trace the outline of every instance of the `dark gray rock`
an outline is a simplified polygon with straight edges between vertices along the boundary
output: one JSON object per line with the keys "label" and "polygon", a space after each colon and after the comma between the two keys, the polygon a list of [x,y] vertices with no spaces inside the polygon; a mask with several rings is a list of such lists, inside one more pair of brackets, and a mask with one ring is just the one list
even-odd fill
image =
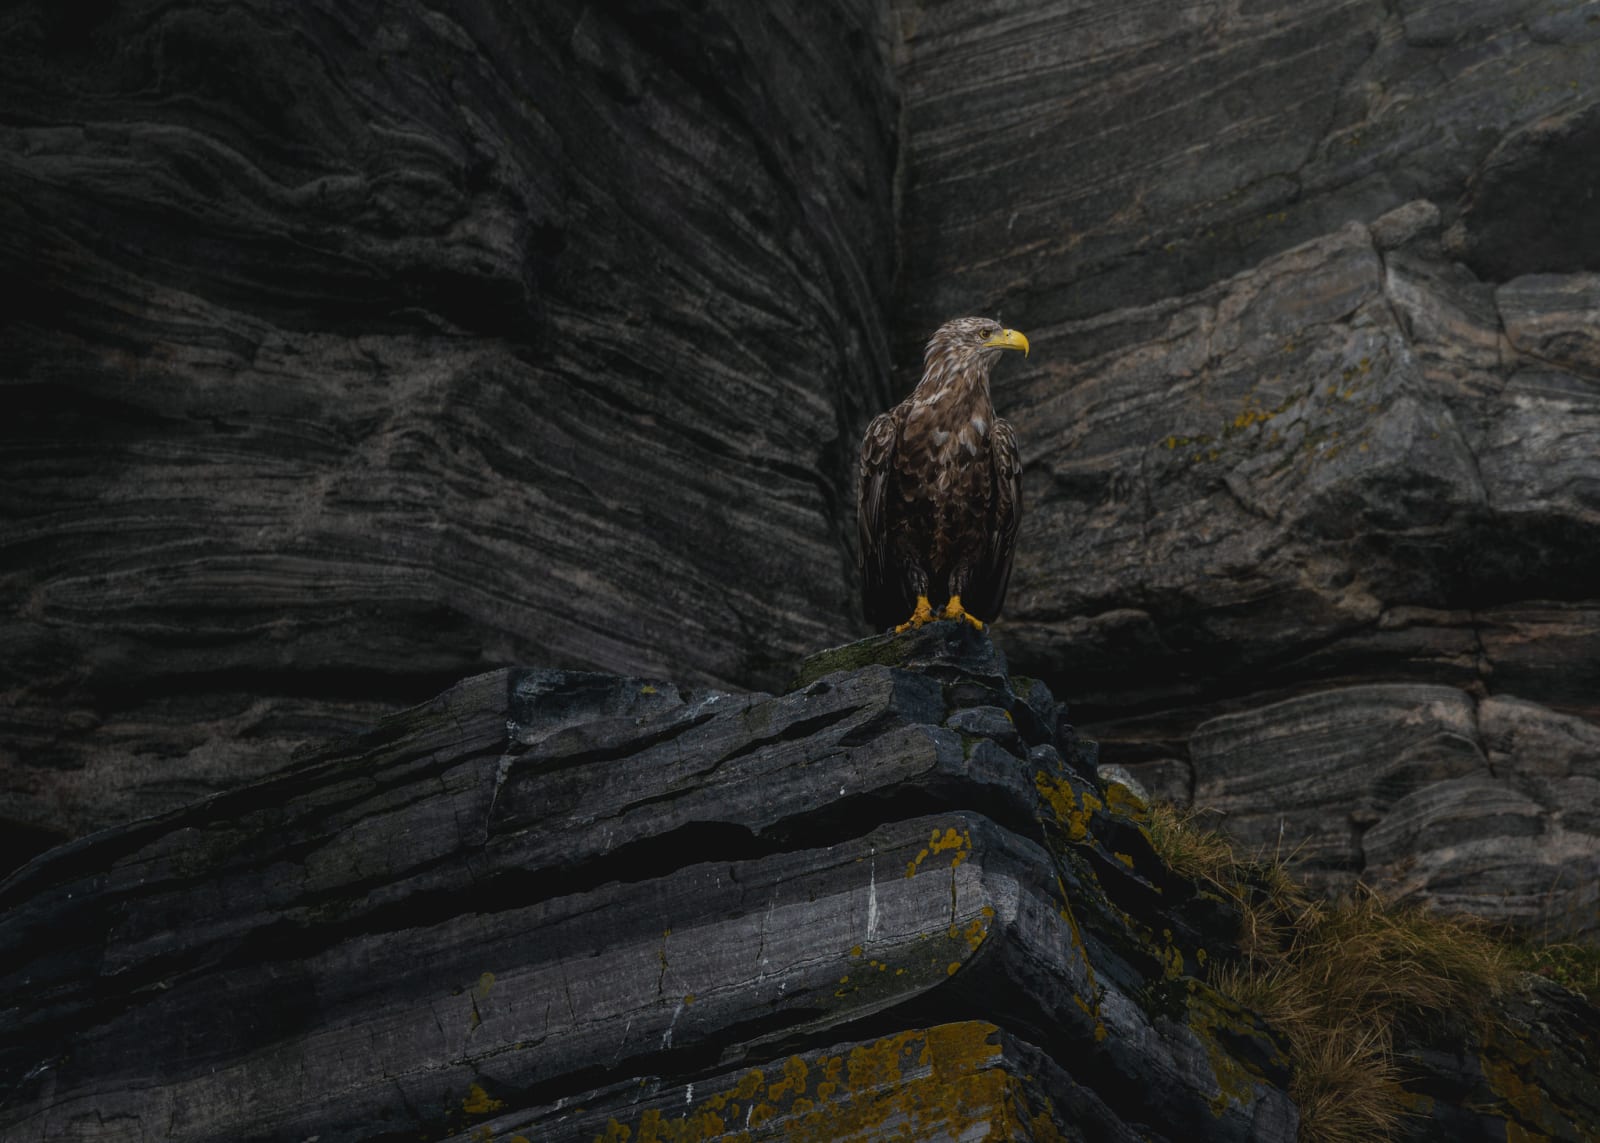
{"label": "dark gray rock", "polygon": [[[695,690],[635,678],[543,669],[490,672],[255,785],[51,850],[0,884],[0,1132],[8,1141],[111,1137],[290,1140],[700,1138],[946,1139],[1000,1130],[1019,1140],[1294,1140],[1288,1061],[1274,1031],[1207,983],[1206,970],[1239,958],[1237,907],[1165,867],[1151,849],[1141,805],[1124,786],[1100,787],[1065,760],[1085,756],[1040,685],[1006,683],[988,639],[955,622],[835,650],[827,658],[886,656],[893,645],[929,672],[876,663],[828,672],[782,696]],[[1491,1030],[1410,1028],[1396,1050],[1427,1113],[1416,1139],[1476,1139],[1509,1121],[1563,1140],[1595,1119],[1593,1013],[1570,995],[1532,986]],[[1578,719],[1552,720],[1530,704],[1503,704],[1490,721],[1495,763],[1544,745],[1540,773],[1589,772],[1594,758]],[[1006,725],[1017,742],[953,730]],[[1427,697],[1447,724],[1457,705],[1441,693]]]}
{"label": "dark gray rock", "polygon": [[[1310,6],[1279,0],[1238,8],[1199,7],[1140,18],[1111,3],[895,2],[906,58],[902,68],[907,148],[902,226],[908,320],[900,332],[898,360],[911,367],[917,330],[955,310],[1003,309],[1010,324],[1043,332],[1092,315],[1125,309],[1129,326],[1053,336],[1035,369],[1088,359],[1112,345],[1156,344],[1157,325],[1134,334],[1138,307],[1194,291],[1353,220],[1369,222],[1413,200],[1432,200],[1446,228],[1465,216],[1481,274],[1501,280],[1540,270],[1565,272],[1600,267],[1600,238],[1583,196],[1595,173],[1594,129],[1600,42],[1587,4],[1555,9],[1535,1],[1387,4],[1372,0]],[[1520,264],[1507,273],[1491,253],[1503,250]]]}
{"label": "dark gray rock", "polygon": [[940,1115],[983,1119],[1018,1103],[1069,1138],[1184,1138],[1290,1140],[1295,1131],[1281,1050],[1269,1031],[1192,975],[1207,949],[1224,957],[1235,913],[1160,867],[1135,819],[1062,761],[1073,745],[1061,736],[968,749],[953,725],[1044,725],[1003,683],[1003,707],[947,708],[946,696],[994,682],[958,667],[993,655],[965,624],[942,624],[901,641],[925,659],[954,644],[942,678],[879,665],[832,673],[782,697],[686,691],[637,679],[544,670],[488,673],[270,781],[52,851],[0,886],[0,1004],[11,1032],[0,1046],[0,1127],[9,1139],[50,1139],[92,1123],[169,1138],[380,1139],[402,1131],[436,1138],[479,1126],[586,1140],[612,1119],[721,1114],[733,1102],[771,1132],[816,1113],[861,1130],[902,1121],[933,1138]]}
{"label": "dark gray rock", "polygon": [[[505,1113],[480,1125],[500,1137],[594,1139],[626,1128],[635,1135],[681,1130],[689,1137],[713,1138],[720,1132],[752,1139],[812,1138],[870,1143],[887,1138],[933,1139],[988,1135],[1024,1141],[1091,1140],[1132,1143],[1140,1138],[1046,1054],[989,1023],[966,1021],[793,1055],[771,1069],[751,1068],[691,1084],[672,1084],[656,1078],[579,1095],[554,1108]],[[462,1131],[451,1142],[468,1143],[472,1135]]]}
{"label": "dark gray rock", "polygon": [[4,542],[0,809],[9,848],[22,826],[41,831],[9,864],[45,842],[183,805],[490,666],[525,660],[744,686],[779,684],[802,653],[852,632],[848,500],[856,427],[888,400],[886,308],[893,271],[895,116],[884,10],[868,0],[770,6],[553,3],[522,10],[483,2],[372,12],[254,2],[219,9],[129,1],[70,12],[47,2],[10,5],[0,30],[0,265],[13,290],[0,334]]}
{"label": "dark gray rock", "polygon": [[1105,770],[1116,771],[1127,774],[1148,800],[1169,803],[1182,807],[1190,805],[1193,799],[1193,778],[1191,768],[1186,760],[1164,758],[1146,762],[1102,768],[1102,777],[1105,781]]}
{"label": "dark gray rock", "polygon": [[1487,1031],[1448,1015],[1425,1035],[1403,1032],[1395,1056],[1422,1113],[1404,1118],[1396,1137],[1409,1143],[1433,1143],[1539,1137],[1571,1143],[1586,1143],[1595,1137],[1600,1115],[1600,1043],[1596,1033],[1595,1008],[1572,993],[1530,974],[1519,989],[1500,1001],[1502,1018]]}
{"label": "dark gray rock", "polygon": [[1192,740],[1196,804],[1221,812],[1220,826],[1249,848],[1293,857],[1304,876],[1330,888],[1347,888],[1358,878],[1399,896],[1520,926],[1547,939],[1595,938],[1600,926],[1595,904],[1600,878],[1600,727],[1523,700],[1494,697],[1478,700],[1454,688],[1387,685],[1328,691],[1213,720],[1199,727]]}
{"label": "dark gray rock", "polygon": [[[1197,726],[1292,697],[1371,683],[1411,684],[1525,699],[1599,723],[1600,410],[1594,337],[1600,245],[1591,196],[1600,174],[1600,38],[1591,5],[1405,3],[1265,4],[1138,18],[1116,5],[897,3],[905,51],[904,283],[895,359],[910,372],[918,331],[954,307],[998,310],[1035,340],[1030,361],[996,379],[996,402],[1024,440],[1028,504],[1006,618],[995,630],[1013,665],[1071,696],[1078,716],[1115,764],[1188,763]],[[1235,784],[1227,807],[1246,817],[1366,814],[1362,806],[1311,802],[1264,773],[1261,802]]]}
{"label": "dark gray rock", "polygon": [[1591,380],[1600,372],[1600,331],[1596,327],[1596,316],[1600,314],[1600,274],[1540,274],[1516,279],[1495,290],[1495,304],[1504,322],[1506,337],[1517,353],[1535,363]]}
{"label": "dark gray rock", "polygon": [[[1033,337],[1034,355],[996,380],[996,402],[1024,440],[1028,503],[1007,616],[994,629],[1014,667],[1074,701],[1075,717],[1156,795],[1180,798],[1214,762],[1247,835],[1280,813],[1307,825],[1308,855],[1336,880],[1371,867],[1442,901],[1445,851],[1481,800],[1508,848],[1471,857],[1449,900],[1500,916],[1488,894],[1537,875],[1580,876],[1591,801],[1583,774],[1517,779],[1489,764],[1496,794],[1483,801],[1480,763],[1396,795],[1299,759],[1302,787],[1248,774],[1197,727],[1374,683],[1511,700],[1600,725],[1600,359],[1597,354],[1600,25],[1589,3],[1265,3],[1131,14],[1113,0],[583,6],[394,8],[378,18],[254,2],[219,10],[132,0],[80,9],[13,4],[0,29],[0,265],[20,289],[1,328],[1,546],[0,865],[9,868],[53,843],[222,792],[470,673],[515,662],[675,679],[724,691],[780,687],[806,653],[854,634],[852,454],[867,417],[904,392],[929,329],[958,312],[997,311]],[[949,709],[999,706],[1005,658],[941,683]],[[1018,747],[996,726],[943,728],[984,766]],[[885,639],[848,653],[938,678],[949,647],[910,663]],[[1016,740],[1036,752],[1065,714],[1028,699]],[[1058,759],[1082,776],[1103,760],[1071,735]],[[1549,911],[1520,896],[1508,913],[1543,923]]]}
{"label": "dark gray rock", "polygon": [[[1013,659],[1077,695],[1100,736],[1113,742],[1145,734],[1125,715],[1108,735],[1104,715],[1152,708],[1182,736],[1218,705],[1381,675],[1456,685],[1492,686],[1592,715],[1593,604],[1582,568],[1600,559],[1590,487],[1600,443],[1596,393],[1575,377],[1525,365],[1501,343],[1494,293],[1463,271],[1415,254],[1381,257],[1366,229],[1351,226],[1186,301],[1149,307],[1140,320],[1166,329],[1159,349],[1109,353],[1079,370],[1067,391],[1056,373],[1023,379],[1035,402],[1026,414],[1045,439],[1031,462],[1038,483],[1016,581],[1016,618],[999,633]],[[1540,592],[1562,611],[1563,632],[1535,630],[1512,600],[1519,592]],[[1526,671],[1560,674],[1553,659],[1580,672],[1572,682],[1523,686]]]}

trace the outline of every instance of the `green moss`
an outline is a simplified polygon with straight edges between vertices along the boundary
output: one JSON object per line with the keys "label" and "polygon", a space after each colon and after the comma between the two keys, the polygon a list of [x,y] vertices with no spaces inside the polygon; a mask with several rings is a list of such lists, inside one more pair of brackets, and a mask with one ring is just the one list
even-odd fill
{"label": "green moss", "polygon": [[1254,1099],[1256,1087],[1265,1080],[1260,1070],[1241,1058],[1241,1053],[1230,1050],[1229,1041],[1252,1040],[1260,1042],[1259,1052],[1285,1068],[1289,1062],[1281,1047],[1263,1028],[1254,1015],[1229,997],[1191,979],[1183,982],[1182,992],[1188,1024],[1206,1051],[1217,1085],[1217,1092],[1211,1102],[1212,1114],[1220,1118],[1232,1104],[1247,1105]]}
{"label": "green moss", "polygon": [[1527,938],[1513,938],[1509,946],[1512,963],[1524,970],[1543,977],[1585,997],[1592,1004],[1600,1004],[1600,946],[1561,942],[1543,943]]}
{"label": "green moss", "polygon": [[894,633],[886,633],[841,646],[827,649],[810,656],[803,662],[788,689],[792,691],[802,689],[827,675],[841,671],[849,671],[872,665],[904,666],[911,643],[899,639]]}

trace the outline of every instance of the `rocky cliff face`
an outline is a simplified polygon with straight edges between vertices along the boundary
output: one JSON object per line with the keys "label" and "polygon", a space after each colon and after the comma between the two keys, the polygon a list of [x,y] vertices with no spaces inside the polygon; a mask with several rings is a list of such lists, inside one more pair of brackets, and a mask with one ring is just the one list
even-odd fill
{"label": "rocky cliff face", "polygon": [[[404,1139],[953,1138],[1288,1141],[1296,1138],[1289,1063],[1277,1034],[1207,981],[1238,955],[1236,906],[1155,858],[1138,801],[1093,781],[1093,757],[1044,685],[1013,679],[986,638],[952,623],[858,645],[813,663],[786,695],[736,694],[617,676],[538,669],[490,672],[260,784],[54,850],[0,885],[0,1132],[15,1141],[101,1137],[355,1141]],[[1533,992],[1508,1011],[1497,1045],[1469,1038],[1408,1048],[1429,1067],[1416,1138],[1461,1141],[1515,1128],[1580,1140],[1597,1047],[1573,1001]]]}
{"label": "rocky cliff face", "polygon": [[[1588,146],[1600,121],[1600,16],[1591,5],[1336,4],[1203,5],[1141,17],[1118,5],[900,4],[906,157],[897,359],[909,364],[916,331],[954,307],[1000,309],[1039,346],[1028,367],[999,375],[996,399],[1024,437],[1029,510],[1002,641],[1016,663],[1069,695],[1112,759],[1140,769],[1156,787],[1220,810],[1239,837],[1304,852],[1327,881],[1367,878],[1557,931],[1597,930],[1600,677],[1600,388],[1600,232],[1583,202],[1600,180],[1600,150]],[[1425,763],[1412,755],[1423,739],[1444,743]]]}
{"label": "rocky cliff face", "polygon": [[729,685],[777,684],[800,655],[838,639],[853,603],[846,545],[855,432],[887,398],[887,299],[893,271],[894,112],[881,5],[850,0],[758,11],[746,5],[452,5],[450,10],[320,5],[20,4],[0,19],[0,264],[15,285],[0,341],[6,392],[4,642],[5,818],[60,838],[169,807],[275,764],[295,745],[350,731],[486,666],[522,660],[631,669]]}
{"label": "rocky cliff face", "polygon": [[214,8],[128,1],[79,9],[24,2],[0,18],[0,264],[23,289],[0,327],[5,512],[0,801],[8,866],[56,842],[225,790],[470,673],[518,662],[664,676],[730,690],[777,687],[804,653],[854,635],[851,454],[867,417],[902,391],[929,328],[957,312],[999,311],[1038,347],[997,379],[996,401],[1024,438],[1028,505],[1008,615],[995,634],[1018,667],[1072,698],[1106,754],[1158,787],[1216,805],[1239,836],[1301,852],[1330,884],[1360,876],[1553,931],[1595,931],[1600,515],[1600,237],[1589,202],[1600,173],[1600,24],[1593,4],[1207,4],[1143,15],[1115,2],[668,4],[391,7],[250,3]]}

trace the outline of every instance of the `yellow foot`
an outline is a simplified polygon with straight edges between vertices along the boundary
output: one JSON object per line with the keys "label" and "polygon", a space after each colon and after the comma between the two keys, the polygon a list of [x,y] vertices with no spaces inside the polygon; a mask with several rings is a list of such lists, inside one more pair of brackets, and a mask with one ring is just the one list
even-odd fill
{"label": "yellow foot", "polygon": [[961,603],[959,595],[954,595],[950,599],[940,618],[951,620],[964,620],[980,631],[984,629],[984,623],[972,615],[966,612]]}
{"label": "yellow foot", "polygon": [[919,628],[923,625],[935,619],[930,602],[925,595],[919,595],[913,613],[907,621],[895,627],[895,632],[900,633],[913,628]]}

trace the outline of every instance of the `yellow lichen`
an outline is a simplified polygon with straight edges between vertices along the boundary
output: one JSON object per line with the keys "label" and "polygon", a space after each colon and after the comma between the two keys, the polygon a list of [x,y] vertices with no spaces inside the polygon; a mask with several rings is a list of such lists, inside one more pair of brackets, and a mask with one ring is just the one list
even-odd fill
{"label": "yellow lichen", "polygon": [[[1024,1124],[1035,1123],[1037,1139],[1059,1139],[1048,1102],[1041,1114],[1022,1082],[998,1066],[997,1028],[987,1023],[970,1022],[909,1031],[850,1049],[847,1059],[839,1056],[791,1057],[784,1065],[785,1077],[766,1087],[749,1072],[735,1088],[708,1095],[678,1117],[656,1110],[642,1112],[635,1129],[612,1120],[597,1142],[701,1143],[716,1138],[749,1140],[750,1135],[736,1126],[794,1140],[861,1139],[884,1138],[891,1120],[914,1137],[1020,1137]],[[733,1098],[740,1089],[758,1098],[742,1116]],[[812,1077],[818,1080],[813,1093],[803,1089]]]}
{"label": "yellow lichen", "polygon": [[767,1097],[775,1102],[779,1101],[791,1093],[797,1095],[805,1093],[809,1069],[801,1057],[792,1055],[783,1065],[783,1077],[768,1088]]}
{"label": "yellow lichen", "polygon": [[[1558,1131],[1562,1117],[1550,1104],[1547,1094],[1532,1073],[1539,1062],[1550,1055],[1549,1049],[1536,1047],[1522,1038],[1491,1026],[1485,1036],[1479,1062],[1490,1089],[1503,1099],[1507,1107],[1519,1118],[1540,1128]],[[1507,1141],[1548,1139],[1544,1131],[1530,1130],[1507,1115],[1506,1120]]]}
{"label": "yellow lichen", "polygon": [[1063,779],[1051,776],[1042,770],[1035,773],[1035,785],[1039,794],[1051,808],[1058,823],[1065,827],[1070,841],[1081,841],[1089,836],[1091,819],[1094,812],[1105,808],[1105,803],[1087,790],[1080,796],[1075,793],[1071,785]]}
{"label": "yellow lichen", "polygon": [[463,1100],[463,1110],[470,1115],[485,1115],[501,1109],[505,1106],[503,1101],[490,1097],[483,1087],[475,1083],[470,1085],[467,1097]]}
{"label": "yellow lichen", "polygon": [[928,846],[920,850],[916,858],[907,865],[906,878],[914,877],[923,862],[933,855],[954,851],[951,861],[951,868],[957,868],[970,854],[973,845],[970,830],[948,827],[941,831],[937,826],[932,831]]}
{"label": "yellow lichen", "polygon": [[1105,798],[1106,806],[1112,813],[1137,820],[1143,820],[1149,810],[1146,803],[1127,786],[1119,782],[1113,782],[1105,788]]}
{"label": "yellow lichen", "polygon": [[1233,1034],[1254,1037],[1260,1034],[1243,1009],[1209,988],[1186,989],[1189,1028],[1194,1032],[1206,1051],[1218,1089],[1210,1104],[1213,1115],[1220,1117],[1231,1104],[1247,1104],[1254,1099],[1256,1085],[1262,1080],[1258,1071],[1239,1060],[1220,1044],[1217,1033],[1225,1029]]}

